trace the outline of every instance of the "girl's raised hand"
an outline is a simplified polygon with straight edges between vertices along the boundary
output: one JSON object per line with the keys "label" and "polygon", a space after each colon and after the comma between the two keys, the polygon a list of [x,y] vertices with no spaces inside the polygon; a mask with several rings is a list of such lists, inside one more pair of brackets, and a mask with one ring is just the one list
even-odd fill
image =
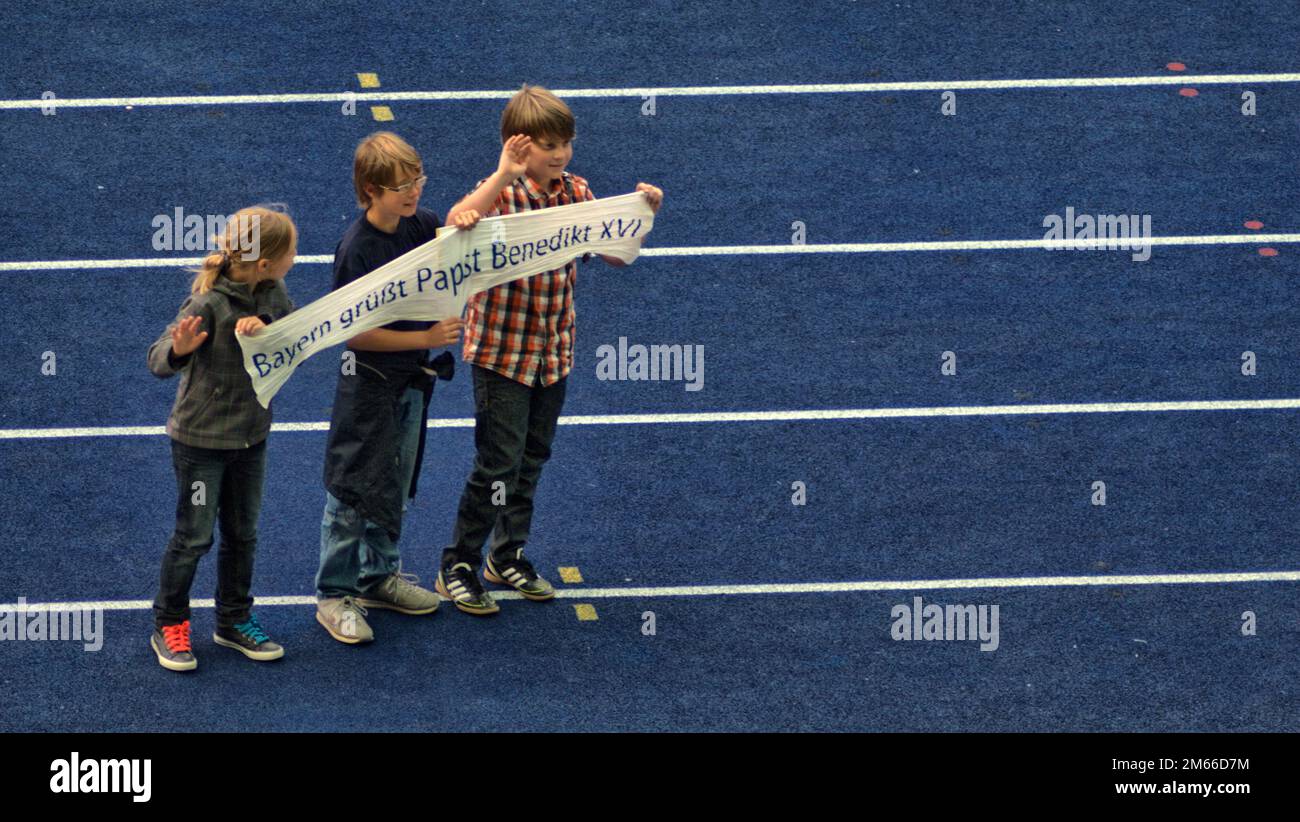
{"label": "girl's raised hand", "polygon": [[524,174],[527,170],[527,159],[531,149],[531,137],[523,134],[518,134],[509,138],[503,146],[497,172],[512,180]]}
{"label": "girl's raised hand", "polygon": [[258,317],[254,316],[240,318],[236,323],[235,330],[237,334],[248,336],[253,336],[261,329],[266,327],[264,322]]}
{"label": "girl's raised hand", "polygon": [[197,331],[202,322],[202,317],[198,315],[193,315],[178,322],[172,331],[172,348],[177,357],[182,357],[188,355],[201,346],[208,337],[208,331]]}

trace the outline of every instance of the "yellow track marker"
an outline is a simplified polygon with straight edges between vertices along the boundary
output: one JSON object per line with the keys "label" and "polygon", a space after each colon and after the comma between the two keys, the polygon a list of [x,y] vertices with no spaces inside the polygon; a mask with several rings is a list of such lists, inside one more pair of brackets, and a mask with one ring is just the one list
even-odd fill
{"label": "yellow track marker", "polygon": [[371,109],[374,120],[382,122],[392,121],[395,118],[389,106],[372,106]]}
{"label": "yellow track marker", "polygon": [[571,584],[578,584],[584,581],[582,575],[577,567],[562,567],[558,568],[561,579],[564,583]]}
{"label": "yellow track marker", "polygon": [[598,618],[595,607],[590,604],[578,604],[573,606],[577,617],[579,621],[596,621]]}
{"label": "yellow track marker", "polygon": [[381,86],[377,73],[357,73],[357,78],[359,83],[362,88],[378,88]]}

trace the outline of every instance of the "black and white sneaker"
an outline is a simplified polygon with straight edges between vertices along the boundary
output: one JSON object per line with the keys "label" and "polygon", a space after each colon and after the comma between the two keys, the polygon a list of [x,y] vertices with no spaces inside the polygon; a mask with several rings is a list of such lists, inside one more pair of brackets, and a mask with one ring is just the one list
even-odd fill
{"label": "black and white sneaker", "polygon": [[484,578],[490,582],[516,588],[525,598],[535,601],[546,601],[555,598],[555,591],[549,582],[539,576],[529,561],[522,556],[523,548],[518,548],[513,559],[495,561],[489,553],[485,566]]}
{"label": "black and white sneaker", "polygon": [[438,593],[452,601],[459,610],[476,615],[488,615],[498,613],[500,609],[491,596],[483,587],[474,570],[468,563],[461,562],[441,571],[436,581],[435,588]]}

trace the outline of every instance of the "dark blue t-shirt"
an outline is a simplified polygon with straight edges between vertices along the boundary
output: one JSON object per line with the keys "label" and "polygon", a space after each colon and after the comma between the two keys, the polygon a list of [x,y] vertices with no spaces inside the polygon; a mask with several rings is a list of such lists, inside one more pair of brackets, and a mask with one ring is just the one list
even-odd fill
{"label": "dark blue t-shirt", "polygon": [[[387,263],[435,238],[436,231],[442,224],[434,212],[418,207],[414,216],[401,218],[395,231],[391,234],[374,227],[363,213],[349,227],[336,248],[332,289],[336,290],[368,274]],[[425,350],[414,351],[386,352],[357,351],[357,358],[373,365],[422,363],[428,358]],[[386,324],[382,328],[398,331],[423,331],[435,324],[430,321],[401,320]]]}

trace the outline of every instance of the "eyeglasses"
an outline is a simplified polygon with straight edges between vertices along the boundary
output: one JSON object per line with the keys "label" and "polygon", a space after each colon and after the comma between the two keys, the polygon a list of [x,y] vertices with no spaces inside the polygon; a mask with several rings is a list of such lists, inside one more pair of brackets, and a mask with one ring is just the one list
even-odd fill
{"label": "eyeglasses", "polygon": [[397,187],[392,187],[381,185],[379,187],[385,190],[403,194],[415,188],[421,188],[428,179],[427,175],[421,175]]}

